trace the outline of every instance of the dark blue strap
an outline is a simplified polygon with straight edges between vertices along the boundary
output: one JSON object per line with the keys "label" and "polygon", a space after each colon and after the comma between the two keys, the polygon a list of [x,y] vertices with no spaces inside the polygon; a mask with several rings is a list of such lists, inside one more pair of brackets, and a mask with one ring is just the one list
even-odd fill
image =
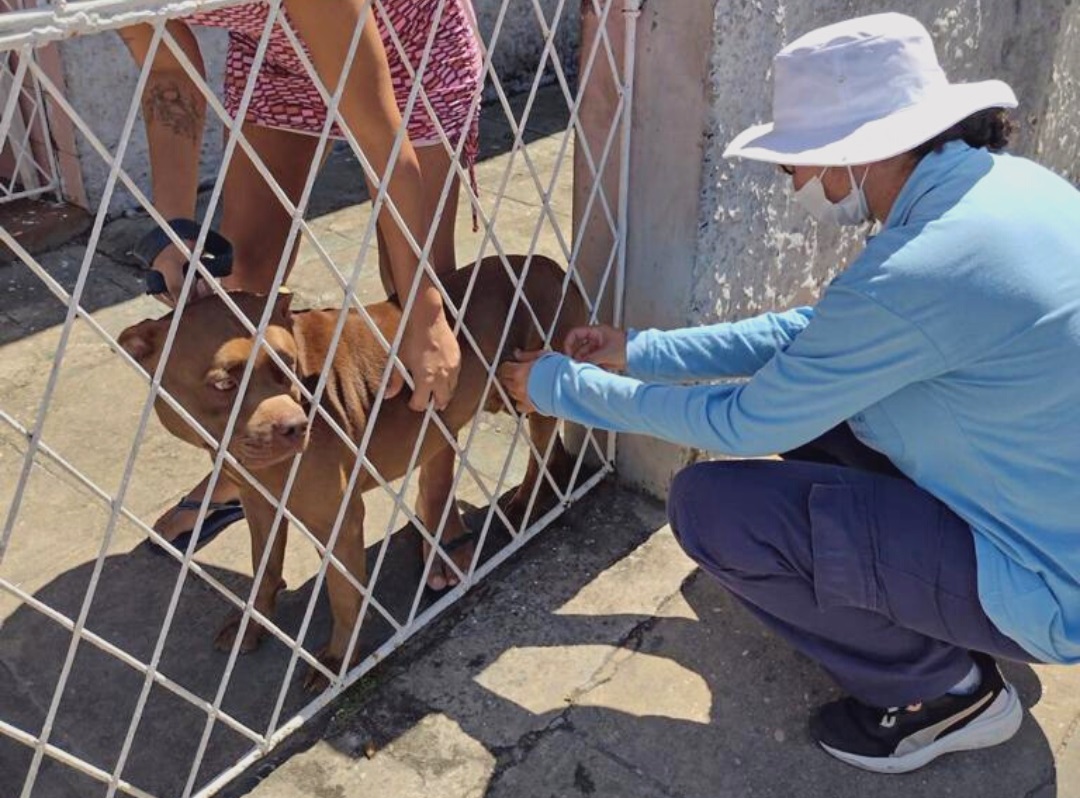
{"label": "dark blue strap", "polygon": [[[160,272],[153,269],[153,264],[159,254],[172,243],[166,231],[156,226],[136,244],[133,253],[135,259],[146,269],[145,278],[148,294],[159,294],[168,292],[164,277]],[[231,243],[226,238],[215,231],[209,229],[200,259],[212,276],[220,278],[232,274],[233,250]],[[168,221],[168,225],[180,238],[193,241],[197,239],[200,231],[200,224],[194,220],[181,218]]]}

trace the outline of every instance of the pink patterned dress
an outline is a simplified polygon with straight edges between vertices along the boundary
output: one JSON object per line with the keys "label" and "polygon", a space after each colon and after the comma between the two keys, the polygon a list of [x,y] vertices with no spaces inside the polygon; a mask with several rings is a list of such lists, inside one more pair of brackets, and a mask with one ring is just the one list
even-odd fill
{"label": "pink patterned dress", "polygon": [[[482,85],[482,60],[470,0],[382,0],[385,17],[376,4],[372,6],[388,58],[397,103],[403,114],[412,86],[411,73],[418,71],[440,3],[443,8],[422,80],[423,89],[453,148],[467,129],[463,159],[470,172],[478,151],[478,105],[473,109],[474,98]],[[274,25],[245,120],[257,125],[319,135],[326,118],[327,108],[282,26],[288,22],[283,9]],[[226,109],[236,117],[270,8],[264,0],[197,14],[188,19],[189,23],[228,29],[229,36],[224,92]],[[406,124],[413,146],[436,145],[440,139],[435,125],[418,95]],[[335,127],[332,133],[340,138],[340,131]],[[390,27],[401,46],[394,42]]]}

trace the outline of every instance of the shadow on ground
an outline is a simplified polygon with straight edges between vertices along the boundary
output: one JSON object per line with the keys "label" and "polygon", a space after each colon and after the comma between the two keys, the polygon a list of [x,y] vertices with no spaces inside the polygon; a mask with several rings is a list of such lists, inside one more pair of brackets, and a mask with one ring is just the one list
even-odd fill
{"label": "shadow on ground", "polygon": [[[634,796],[908,798],[912,795],[1051,798],[1057,795],[1055,756],[1041,727],[1028,715],[1016,738],[1000,748],[945,758],[914,774],[888,778],[855,770],[818,752],[804,730],[810,710],[836,693],[818,667],[780,642],[704,574],[694,571],[654,613],[613,611],[643,591],[632,571],[651,567],[649,548],[664,523],[661,508],[625,490],[602,485],[427,629],[220,794],[229,796],[330,798],[380,784],[378,750],[421,781],[420,792],[402,781],[387,794],[535,798],[554,796]],[[50,742],[107,770],[115,768],[144,680],[142,676],[89,644],[80,645]],[[144,662],[151,658],[175,583],[176,564],[141,545],[106,559],[86,627]],[[26,731],[40,730],[71,639],[70,632],[32,609],[21,607],[0,628],[0,662],[7,671],[0,687],[0,717]],[[152,687],[122,777],[156,796],[182,794],[208,715],[158,686]],[[228,658],[210,645],[217,627],[231,607],[199,579],[186,580],[160,661],[161,673],[206,701],[213,701]],[[239,721],[261,733],[266,728],[291,656],[285,646],[272,639],[238,661],[221,706]],[[396,618],[405,617],[420,576],[417,535],[407,527],[392,537],[377,596]],[[32,796],[66,798],[104,794],[104,786],[46,757]],[[252,748],[249,740],[219,722],[213,728],[197,783],[204,784]],[[65,572],[36,593],[36,598],[76,618],[94,566],[87,564]],[[30,749],[0,737],[0,785],[17,794],[31,758]],[[312,586],[311,580],[283,595],[275,621],[291,635],[299,628]],[[1041,699],[1040,680],[1029,666],[1009,663],[1004,669],[1029,709]],[[306,703],[302,665],[289,682],[281,717],[286,720]],[[321,596],[305,646],[315,650],[329,632],[328,607]],[[213,567],[212,575],[243,597],[250,586],[249,576]],[[607,572],[615,577],[604,585],[597,610],[580,607],[580,596]],[[439,780],[462,767],[473,767],[475,779],[458,790]],[[367,624],[366,653],[391,634],[388,623]],[[506,543],[505,533],[484,547],[488,557]],[[451,735],[431,733],[433,718],[452,729]],[[468,513],[473,525],[483,508]]]}
{"label": "shadow on ground", "polygon": [[[486,585],[482,602],[469,599],[460,614],[437,623],[380,669],[375,687],[348,695],[323,724],[318,724],[228,787],[223,795],[273,798],[296,795],[326,798],[395,782],[394,798],[428,795],[538,798],[578,796],[742,798],[749,796],[784,798],[894,798],[957,796],[1050,798],[1057,795],[1055,754],[1039,724],[1028,714],[1017,737],[998,748],[942,758],[917,773],[887,777],[857,770],[825,756],[811,741],[804,726],[812,708],[839,695],[823,671],[774,636],[706,575],[694,570],[654,614],[568,611],[608,568],[619,577],[605,584],[601,610],[615,597],[634,603],[640,583],[618,584],[624,574],[656,566],[643,543],[664,524],[662,511],[625,490],[605,486],[559,520],[504,577]],[[1007,662],[1003,668],[1029,710],[1043,696],[1039,678],[1028,665]],[[594,652],[607,649],[606,661],[597,666]],[[413,783],[401,774],[416,773]]]}
{"label": "shadow on ground", "polygon": [[[79,646],[50,736],[50,743],[111,773],[119,759],[146,677],[88,642]],[[105,557],[85,628],[142,662],[151,662],[176,584],[179,564],[144,541],[129,552]],[[33,734],[42,728],[73,637],[68,630],[25,604],[9,616],[0,628],[0,719]],[[207,723],[207,713],[155,683],[150,690],[121,778],[157,796],[181,795]],[[215,701],[229,656],[212,648],[214,634],[233,606],[199,578],[187,576],[159,660],[159,673],[209,704]],[[238,658],[220,706],[228,715],[260,734],[266,733],[291,657],[291,650],[271,636],[254,652]],[[375,597],[400,624],[408,617],[421,578],[420,535],[409,525],[391,536]],[[45,757],[32,794],[36,798],[74,798],[105,793],[102,783]],[[77,618],[95,566],[92,561],[63,573],[35,594],[35,598],[70,618]],[[253,746],[249,739],[219,721],[213,727],[197,786],[230,766]],[[0,795],[18,794],[32,759],[32,749],[0,735]],[[299,633],[315,579],[282,592],[274,620],[290,637]],[[290,718],[315,697],[301,686],[308,667],[300,661],[289,682],[278,724]],[[324,587],[303,644],[308,651],[317,651],[330,635],[330,615]],[[365,622],[360,654],[365,657],[393,635],[392,625],[372,610]],[[203,565],[211,575],[243,599],[250,592],[251,575]],[[505,529],[493,521],[480,560],[485,562],[511,540]],[[482,525],[486,507],[467,511],[467,523]],[[380,543],[368,547],[369,574],[374,567]],[[438,597],[426,590],[420,605],[421,611]]]}

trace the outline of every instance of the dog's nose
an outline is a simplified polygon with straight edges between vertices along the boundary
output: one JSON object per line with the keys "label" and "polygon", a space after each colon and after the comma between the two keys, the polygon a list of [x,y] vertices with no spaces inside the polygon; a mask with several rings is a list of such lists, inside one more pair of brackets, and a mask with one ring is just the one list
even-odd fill
{"label": "dog's nose", "polygon": [[274,428],[276,434],[287,440],[294,440],[302,437],[306,430],[308,420],[304,417],[281,420],[275,423]]}

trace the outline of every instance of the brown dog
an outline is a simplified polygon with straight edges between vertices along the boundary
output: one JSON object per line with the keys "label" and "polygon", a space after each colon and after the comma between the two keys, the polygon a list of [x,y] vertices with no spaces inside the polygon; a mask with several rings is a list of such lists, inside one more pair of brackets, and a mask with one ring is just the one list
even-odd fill
{"label": "brown dog", "polygon": [[[274,496],[281,496],[294,454],[302,453],[298,474],[287,501],[288,509],[325,545],[329,539],[356,458],[320,414],[307,429],[307,411],[298,389],[263,350],[258,352],[229,450]],[[388,357],[358,313],[351,310],[332,361],[327,365],[326,356],[340,310],[333,309],[290,312],[288,294],[279,297],[264,339],[312,392],[324,367],[331,369],[321,405],[356,445],[362,440]],[[208,296],[185,309],[162,381],[163,387],[216,438],[221,438],[254,341],[220,299]],[[464,322],[489,363],[495,358],[515,289],[501,262],[493,257],[449,275],[443,285],[459,307],[474,269],[479,270]],[[555,328],[552,343],[557,349],[570,329],[586,322],[585,304],[573,284],[559,310],[565,272],[553,261],[536,255],[531,259],[523,293],[544,330]],[[424,416],[407,408],[407,391],[386,402],[379,411],[366,456],[387,482],[404,476]],[[485,396],[486,370],[470,345],[459,335],[462,363],[456,393],[440,417],[454,434],[484,406],[493,411],[505,408],[494,388]],[[337,568],[330,566],[326,578],[333,622],[330,642],[317,656],[332,671],[339,669],[361,606],[361,595]],[[359,477],[333,552],[361,585],[366,581],[363,493],[378,483],[365,469]],[[123,332],[119,343],[151,373],[155,370],[171,316],[134,325]],[[236,474],[251,534],[253,567],[257,569],[270,536],[276,509]],[[276,536],[253,606],[270,618],[280,586],[286,537],[283,527]],[[538,350],[544,341],[524,303],[519,299],[501,357],[505,360],[515,350]],[[177,437],[205,449],[205,442],[161,399],[155,407],[164,426]],[[392,340],[402,317],[398,305],[385,301],[366,308],[386,339]],[[523,514],[541,470],[530,456],[526,477],[511,501],[510,518]],[[529,435],[540,453],[545,452],[556,430],[556,420],[535,415],[529,418]],[[429,423],[417,465],[450,446],[433,423]],[[238,292],[230,296],[256,325],[267,298]],[[568,473],[569,457],[557,439],[547,467],[561,483]],[[239,613],[234,613],[219,633],[215,645],[228,651],[239,628]],[[241,651],[255,649],[264,630],[252,620],[246,628]],[[327,682],[313,669],[305,682],[310,689],[321,689]],[[514,255],[508,259],[519,276],[526,258]],[[552,497],[546,482],[537,501]]]}

